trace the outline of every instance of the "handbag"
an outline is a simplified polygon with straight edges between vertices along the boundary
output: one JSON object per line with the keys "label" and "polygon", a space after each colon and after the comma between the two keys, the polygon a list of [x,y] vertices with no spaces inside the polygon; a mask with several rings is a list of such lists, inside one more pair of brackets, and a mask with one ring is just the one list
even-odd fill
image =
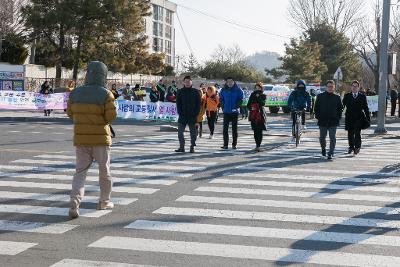
{"label": "handbag", "polygon": [[370,122],[367,118],[364,111],[363,112],[363,118],[361,122],[361,129],[364,130],[370,128],[371,124],[370,126]]}
{"label": "handbag", "polygon": [[114,130],[112,126],[110,125],[109,125],[111,133],[111,138],[115,138],[116,135]]}

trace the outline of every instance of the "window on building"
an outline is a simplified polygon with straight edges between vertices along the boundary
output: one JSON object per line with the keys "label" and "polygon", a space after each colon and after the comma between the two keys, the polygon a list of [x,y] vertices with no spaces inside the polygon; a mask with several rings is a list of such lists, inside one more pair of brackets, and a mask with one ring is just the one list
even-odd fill
{"label": "window on building", "polygon": [[158,5],[153,4],[153,19],[157,21],[163,21],[164,19],[164,8]]}
{"label": "window on building", "polygon": [[164,36],[163,29],[164,28],[162,23],[158,23],[158,36],[163,37]]}
{"label": "window on building", "polygon": [[167,54],[171,55],[172,53],[172,45],[171,41],[166,40],[165,43],[165,50],[166,54]]}
{"label": "window on building", "polygon": [[169,39],[173,38],[172,37],[172,27],[168,25],[166,25],[165,28],[165,37]]}
{"label": "window on building", "polygon": [[172,24],[172,22],[173,12],[169,10],[166,10],[166,23],[171,24]]}
{"label": "window on building", "polygon": [[154,36],[158,36],[158,24],[159,26],[158,22],[153,22],[153,34]]}
{"label": "window on building", "polygon": [[155,37],[154,39],[153,37],[153,51],[156,52],[163,52],[163,40],[159,38]]}
{"label": "window on building", "polygon": [[166,59],[166,64],[171,65],[172,65],[172,56],[167,56]]}

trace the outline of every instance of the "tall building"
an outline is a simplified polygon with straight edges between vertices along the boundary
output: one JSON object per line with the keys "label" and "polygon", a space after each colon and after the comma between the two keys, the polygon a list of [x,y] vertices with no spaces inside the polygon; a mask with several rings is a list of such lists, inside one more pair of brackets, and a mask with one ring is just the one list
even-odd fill
{"label": "tall building", "polygon": [[151,8],[152,15],[146,18],[146,33],[150,46],[149,50],[153,53],[165,53],[165,63],[172,66],[175,66],[175,29],[174,24],[175,20],[174,15],[177,9],[177,5],[174,3],[167,0],[151,0],[152,7]]}

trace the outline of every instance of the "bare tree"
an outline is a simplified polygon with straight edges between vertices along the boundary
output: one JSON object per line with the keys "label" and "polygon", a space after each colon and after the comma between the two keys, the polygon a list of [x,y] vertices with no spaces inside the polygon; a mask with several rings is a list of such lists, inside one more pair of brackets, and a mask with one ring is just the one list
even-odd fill
{"label": "bare tree", "polygon": [[289,3],[288,12],[292,22],[305,31],[306,31],[312,28],[317,24],[323,22],[327,23],[332,26],[341,33],[347,33],[353,29],[357,24],[357,23],[363,19],[363,13],[361,7],[364,1],[360,0],[290,0]]}

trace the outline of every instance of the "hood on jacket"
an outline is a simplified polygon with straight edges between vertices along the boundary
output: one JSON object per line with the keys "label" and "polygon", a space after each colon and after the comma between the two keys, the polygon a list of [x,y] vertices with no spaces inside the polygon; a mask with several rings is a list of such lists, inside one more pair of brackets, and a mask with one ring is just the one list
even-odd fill
{"label": "hood on jacket", "polygon": [[296,85],[296,90],[299,86],[300,85],[304,85],[304,89],[306,89],[306,84],[304,80],[299,80]]}
{"label": "hood on jacket", "polygon": [[96,86],[105,87],[107,79],[108,68],[105,64],[99,61],[93,61],[89,63],[85,79],[85,86]]}

